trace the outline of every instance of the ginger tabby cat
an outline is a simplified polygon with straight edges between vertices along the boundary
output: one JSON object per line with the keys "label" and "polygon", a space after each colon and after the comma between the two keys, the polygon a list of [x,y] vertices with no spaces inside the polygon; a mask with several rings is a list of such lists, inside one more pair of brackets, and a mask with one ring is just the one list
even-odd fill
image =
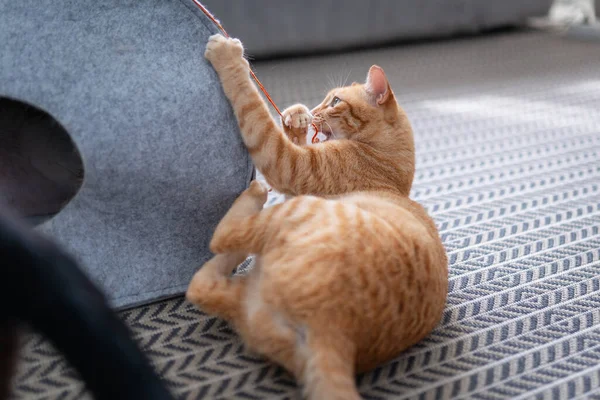
{"label": "ginger tabby cat", "polygon": [[[218,73],[225,93],[233,107],[246,145],[256,166],[276,191],[297,197],[263,210],[268,191],[256,181],[237,199],[215,230],[210,247],[215,256],[194,275],[187,292],[187,299],[207,312],[230,321],[249,348],[284,366],[303,384],[304,395],[310,399],[360,399],[355,383],[355,375],[390,360],[428,334],[439,322],[445,305],[447,292],[447,257],[433,221],[421,206],[408,198],[414,175],[414,145],[410,123],[396,101],[383,70],[376,66],[370,68],[366,83],[334,89],[312,112],[302,105],[291,106],[283,114],[283,131],[276,123],[249,75],[249,65],[243,56],[243,48],[239,40],[216,35],[209,39],[205,54]],[[315,145],[299,146],[306,141],[307,127],[312,121],[331,139]],[[249,255],[256,254],[255,268],[245,276],[231,276],[233,269]]]}

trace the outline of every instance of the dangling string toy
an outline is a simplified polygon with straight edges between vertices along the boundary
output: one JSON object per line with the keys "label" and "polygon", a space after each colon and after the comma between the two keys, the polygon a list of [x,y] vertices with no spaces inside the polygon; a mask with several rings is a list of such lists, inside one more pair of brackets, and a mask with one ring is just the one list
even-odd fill
{"label": "dangling string toy", "polygon": [[[231,38],[216,18],[197,0],[192,0],[201,10],[216,26],[223,34],[226,38]],[[272,106],[283,119],[283,115],[267,91],[254,73],[251,68],[249,70],[251,75]],[[311,141],[314,144],[321,142],[317,136],[318,134],[318,128],[313,122],[311,124],[314,130],[314,134]]]}

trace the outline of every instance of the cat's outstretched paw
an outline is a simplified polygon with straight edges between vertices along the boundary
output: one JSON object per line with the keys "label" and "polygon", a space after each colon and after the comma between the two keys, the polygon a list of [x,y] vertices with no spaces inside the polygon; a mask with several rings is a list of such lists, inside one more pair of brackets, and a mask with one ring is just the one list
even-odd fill
{"label": "cat's outstretched paw", "polygon": [[300,104],[296,104],[289,107],[284,110],[282,114],[282,121],[284,125],[290,128],[299,129],[306,129],[312,121],[313,117],[308,108],[304,105]]}
{"label": "cat's outstretched paw", "polygon": [[248,66],[247,60],[243,57],[244,51],[241,41],[239,39],[227,38],[220,34],[216,34],[209,37],[204,55],[211,63],[215,69],[219,72],[223,71],[224,68],[235,66],[237,64]]}

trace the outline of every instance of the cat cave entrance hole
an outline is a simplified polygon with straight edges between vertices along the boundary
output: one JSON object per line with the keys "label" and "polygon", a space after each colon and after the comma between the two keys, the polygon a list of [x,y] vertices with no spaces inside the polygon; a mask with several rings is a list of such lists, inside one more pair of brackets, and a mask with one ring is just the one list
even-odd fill
{"label": "cat cave entrance hole", "polygon": [[84,170],[82,158],[71,137],[63,126],[48,113],[32,105],[9,98],[0,96],[0,204],[5,205],[35,225],[42,223],[59,213],[78,192],[83,182]]}

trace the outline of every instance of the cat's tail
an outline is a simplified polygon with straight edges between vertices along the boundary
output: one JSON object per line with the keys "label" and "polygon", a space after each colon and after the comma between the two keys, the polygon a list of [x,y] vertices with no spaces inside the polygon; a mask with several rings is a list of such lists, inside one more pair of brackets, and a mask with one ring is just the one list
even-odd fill
{"label": "cat's tail", "polygon": [[334,400],[361,400],[356,386],[354,364],[355,366],[355,356],[352,347],[343,345],[344,341],[336,339],[327,341],[325,336],[315,336],[314,341],[307,344],[307,358],[303,373],[304,395],[309,400],[319,400],[323,399]]}

